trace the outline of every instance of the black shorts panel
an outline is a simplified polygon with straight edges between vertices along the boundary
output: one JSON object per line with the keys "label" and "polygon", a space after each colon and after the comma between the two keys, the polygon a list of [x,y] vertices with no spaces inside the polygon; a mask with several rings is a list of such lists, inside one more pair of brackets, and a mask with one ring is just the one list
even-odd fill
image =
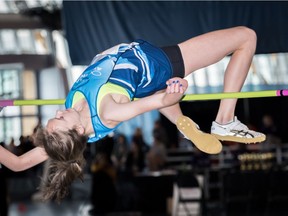
{"label": "black shorts panel", "polygon": [[173,69],[173,77],[179,77],[184,78],[185,72],[184,62],[182,56],[181,51],[178,45],[175,45],[171,46],[161,47],[161,48],[165,53],[169,59]]}

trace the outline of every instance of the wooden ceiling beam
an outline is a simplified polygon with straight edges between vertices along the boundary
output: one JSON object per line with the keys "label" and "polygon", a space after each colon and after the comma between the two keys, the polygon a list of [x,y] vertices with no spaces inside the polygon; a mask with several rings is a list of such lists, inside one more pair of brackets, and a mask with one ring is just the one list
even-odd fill
{"label": "wooden ceiling beam", "polygon": [[20,63],[24,64],[25,69],[28,70],[36,70],[36,71],[40,70],[44,68],[54,67],[56,65],[55,58],[53,55],[38,55],[24,54],[22,55],[0,55],[0,64],[7,64]]}
{"label": "wooden ceiling beam", "polygon": [[47,26],[43,24],[43,23],[39,17],[35,16],[32,17],[19,14],[0,14],[0,29],[35,29],[42,28],[46,29],[47,27]]}

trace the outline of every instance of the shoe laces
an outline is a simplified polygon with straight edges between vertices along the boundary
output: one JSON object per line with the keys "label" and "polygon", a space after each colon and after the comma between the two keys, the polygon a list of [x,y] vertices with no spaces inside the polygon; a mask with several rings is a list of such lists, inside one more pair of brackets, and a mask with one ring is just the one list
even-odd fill
{"label": "shoe laces", "polygon": [[231,129],[242,130],[250,131],[249,130],[249,129],[246,125],[241,122],[235,117],[235,120],[233,125]]}
{"label": "shoe laces", "polygon": [[235,124],[231,130],[236,130],[244,132],[248,132],[251,135],[256,136],[260,136],[261,134],[260,132],[254,131],[249,129],[246,125],[242,123],[235,117],[236,118],[235,120]]}

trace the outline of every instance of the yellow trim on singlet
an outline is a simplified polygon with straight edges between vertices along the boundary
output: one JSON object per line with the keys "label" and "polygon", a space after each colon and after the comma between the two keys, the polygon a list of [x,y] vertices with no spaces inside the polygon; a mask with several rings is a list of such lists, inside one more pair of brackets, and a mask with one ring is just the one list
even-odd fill
{"label": "yellow trim on singlet", "polygon": [[129,98],[131,98],[130,97],[126,89],[118,85],[108,82],[107,83],[103,85],[100,89],[98,94],[97,105],[97,110],[99,114],[100,108],[99,110],[100,103],[105,95],[112,93],[124,95]]}
{"label": "yellow trim on singlet", "polygon": [[[97,110],[99,114],[99,109],[100,103],[105,95],[112,93],[126,95],[129,99],[130,97],[126,89],[118,85],[109,82],[105,84],[100,88],[97,98],[98,96],[97,103]],[[84,94],[78,91],[76,91],[73,97],[72,106],[72,107],[80,100],[84,98],[85,98]]]}
{"label": "yellow trim on singlet", "polygon": [[84,98],[85,98],[84,94],[79,91],[76,91],[73,97],[72,106],[73,108],[75,104],[80,100]]}

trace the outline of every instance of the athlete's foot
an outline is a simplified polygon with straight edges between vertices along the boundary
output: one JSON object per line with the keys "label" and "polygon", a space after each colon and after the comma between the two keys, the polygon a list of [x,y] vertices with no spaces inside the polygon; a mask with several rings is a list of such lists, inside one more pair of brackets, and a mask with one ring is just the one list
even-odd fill
{"label": "athlete's foot", "polygon": [[178,129],[185,137],[186,138],[192,141],[195,146],[200,150],[206,153],[211,154],[216,154],[222,151],[222,145],[220,141],[210,134],[202,132],[199,128],[197,124],[189,118],[185,116],[182,116],[177,119],[176,125]]}
{"label": "athlete's foot", "polygon": [[211,130],[211,134],[217,138],[218,139],[224,141],[230,141],[242,143],[247,143],[247,144],[260,142],[265,141],[266,137],[264,134],[251,130],[245,125],[238,120],[236,116],[232,119],[234,120],[226,124],[218,124],[215,120],[212,124]]}

